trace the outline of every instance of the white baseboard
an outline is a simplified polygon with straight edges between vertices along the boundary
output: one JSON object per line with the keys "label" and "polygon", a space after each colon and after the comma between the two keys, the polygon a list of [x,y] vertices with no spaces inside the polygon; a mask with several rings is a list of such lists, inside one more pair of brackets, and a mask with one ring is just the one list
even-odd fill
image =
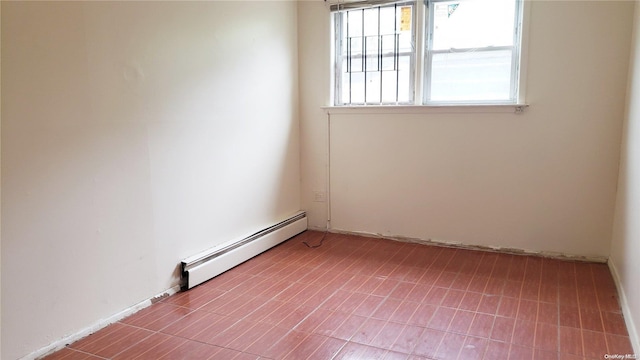
{"label": "white baseboard", "polygon": [[307,229],[307,219],[305,211],[300,211],[292,216],[246,237],[241,239],[236,239],[183,260],[181,264],[183,285],[182,289],[187,290],[204,282],[283,242]]}
{"label": "white baseboard", "polygon": [[619,273],[615,264],[609,257],[608,266],[612,275],[618,291],[621,307],[627,328],[631,344],[635,354],[640,354],[640,340],[637,326],[634,322],[628,300],[626,294],[625,289],[622,284],[620,278]]}
{"label": "white baseboard", "polygon": [[64,337],[36,351],[29,354],[21,359],[26,360],[38,359],[62,349],[69,344],[74,342],[94,333],[99,330],[109,325],[119,321],[153,304],[157,299],[172,295],[178,292],[180,288],[179,285],[173,287],[151,298],[143,301],[105,319],[100,320],[90,326],[70,335]]}

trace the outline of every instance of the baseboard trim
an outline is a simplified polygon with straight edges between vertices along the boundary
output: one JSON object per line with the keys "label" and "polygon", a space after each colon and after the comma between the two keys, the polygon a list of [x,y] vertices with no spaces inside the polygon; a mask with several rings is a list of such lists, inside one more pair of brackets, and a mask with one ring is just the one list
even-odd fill
{"label": "baseboard trim", "polygon": [[611,273],[619,295],[620,304],[628,331],[631,344],[635,354],[640,354],[640,340],[637,326],[634,322],[628,300],[626,294],[625,289],[622,285],[617,268],[613,260],[610,257],[607,263]]}
{"label": "baseboard trim", "polygon": [[268,227],[241,239],[237,239],[207,250],[183,260],[181,264],[182,290],[188,290],[248,260],[306,230],[307,226],[306,212],[301,211]]}
{"label": "baseboard trim", "polygon": [[87,336],[92,334],[101,329],[125,318],[149,306],[163,298],[177,293],[180,289],[179,285],[177,285],[159,294],[134,305],[115,314],[105,319],[100,320],[93,324],[77,332],[62,338],[36,351],[29,354],[21,359],[26,360],[38,359],[51,354],[62,349],[68,345]]}

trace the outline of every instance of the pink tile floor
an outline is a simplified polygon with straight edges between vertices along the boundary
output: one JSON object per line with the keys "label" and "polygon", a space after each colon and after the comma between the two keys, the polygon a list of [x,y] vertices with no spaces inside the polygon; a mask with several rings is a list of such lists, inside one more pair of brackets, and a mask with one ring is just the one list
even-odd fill
{"label": "pink tile floor", "polygon": [[319,244],[324,233],[307,231],[199,286],[167,298],[121,321],[111,325],[50,355],[46,359],[389,359],[601,359],[607,354],[633,354],[612,277],[606,264],[578,262],[431,246],[339,234],[327,234],[320,247],[310,248],[302,243]]}

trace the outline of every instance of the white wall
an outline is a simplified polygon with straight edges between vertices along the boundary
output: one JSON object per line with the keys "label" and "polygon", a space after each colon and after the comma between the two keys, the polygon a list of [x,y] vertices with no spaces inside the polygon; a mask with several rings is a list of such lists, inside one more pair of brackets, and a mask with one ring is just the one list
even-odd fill
{"label": "white wall", "polygon": [[428,112],[409,114],[391,110],[386,113],[338,113],[331,115],[330,184],[327,175],[327,115],[319,108],[329,103],[330,34],[329,13],[326,5],[316,0],[299,4],[299,31],[300,65],[303,201],[313,227],[325,228],[327,203],[315,202],[313,191],[330,189],[332,229],[453,242],[606,258],[609,254],[632,19],[633,1],[531,1],[530,14],[526,99],[531,106],[524,114],[502,113],[446,113]]}
{"label": "white wall", "polygon": [[327,136],[328,132],[326,112],[320,107],[330,104],[330,73],[331,69],[330,18],[326,4],[320,0],[300,0],[298,6],[298,16],[299,82],[300,95],[299,100],[300,111],[301,163],[301,173],[302,199],[307,215],[310,227],[324,229],[327,224],[327,202],[315,202],[315,192],[328,193]]}
{"label": "white wall", "polygon": [[297,99],[297,29],[296,2],[215,2],[2,2],[2,330],[2,359],[18,358],[177,285],[179,260],[219,243],[244,236],[300,210],[299,137]]}
{"label": "white wall", "polygon": [[[1,275],[2,271],[2,232],[1,228],[2,208],[0,205],[0,356],[2,353],[2,318],[2,283],[1,281],[2,277]],[[1,100],[0,102],[0,150],[1,148],[1,123],[2,111]],[[2,58],[1,53],[1,29],[0,32],[0,58]],[[1,171],[2,168],[1,163],[1,155],[0,158],[0,179],[2,178]],[[0,199],[2,199],[1,190],[2,185],[0,180]],[[0,29],[2,28],[1,23],[1,5],[0,8]],[[2,82],[1,77],[1,70],[0,73],[0,85]],[[0,99],[2,99],[1,92],[1,85],[0,88]],[[1,63],[1,59],[0,62],[0,69],[2,68]]]}
{"label": "white wall", "polygon": [[640,336],[639,332],[640,322],[640,233],[640,177],[640,6],[636,6],[634,17],[634,26],[631,59],[629,70],[629,84],[622,142],[620,170],[618,181],[618,188],[613,235],[609,264],[618,282],[625,318],[635,352],[640,354]]}

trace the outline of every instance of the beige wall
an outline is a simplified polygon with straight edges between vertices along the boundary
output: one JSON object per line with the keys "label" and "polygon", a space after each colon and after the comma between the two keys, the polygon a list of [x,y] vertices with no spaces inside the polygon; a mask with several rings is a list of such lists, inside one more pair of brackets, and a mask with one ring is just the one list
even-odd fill
{"label": "beige wall", "polygon": [[327,219],[327,202],[316,202],[314,193],[325,193],[325,198],[328,191],[327,137],[328,131],[326,112],[321,107],[330,103],[330,73],[331,69],[330,18],[327,7],[323,1],[319,0],[299,1],[298,8],[299,90],[301,94],[299,98],[300,117],[302,192],[301,196],[309,221],[310,227],[319,228],[325,228]]}
{"label": "beige wall", "polygon": [[640,335],[638,331],[640,324],[640,221],[640,156],[640,6],[636,6],[634,17],[634,25],[631,60],[629,71],[629,84],[622,142],[621,158],[613,237],[609,265],[618,281],[625,318],[635,352],[640,355]]}
{"label": "beige wall", "polygon": [[[2,275],[1,277],[2,269],[2,239],[1,220],[2,216],[1,214],[2,210],[0,205],[0,357],[2,353],[2,310],[1,312],[2,306]],[[2,111],[1,100],[0,103],[0,150],[1,148],[1,128],[2,120],[1,122],[2,115]],[[0,32],[0,59],[2,59],[1,52],[1,29]],[[1,163],[1,153],[0,156],[0,179],[2,178],[1,171],[2,168]],[[2,198],[1,191],[2,184],[0,180],[0,199]],[[1,5],[0,8],[0,29],[2,28],[1,23]],[[1,85],[0,88],[0,99],[2,99],[1,92]],[[0,84],[2,83],[1,78],[1,70],[0,73]],[[0,70],[2,68],[0,60]]]}
{"label": "beige wall", "polygon": [[313,227],[326,228],[327,203],[314,201],[314,191],[330,191],[331,229],[452,242],[606,258],[609,254],[632,19],[633,1],[534,1],[530,2],[526,94],[526,101],[531,105],[524,114],[491,110],[487,112],[465,111],[406,110],[331,112],[330,148],[328,146],[327,113],[319,108],[330,103],[330,25],[328,7],[322,2],[309,1],[299,4],[300,88],[301,92],[302,197]]}
{"label": "beige wall", "polygon": [[178,284],[178,261],[219,243],[250,234],[299,210],[299,134],[297,112],[297,26],[295,2],[215,2],[2,2],[2,344],[2,359],[14,359],[31,353]]}

